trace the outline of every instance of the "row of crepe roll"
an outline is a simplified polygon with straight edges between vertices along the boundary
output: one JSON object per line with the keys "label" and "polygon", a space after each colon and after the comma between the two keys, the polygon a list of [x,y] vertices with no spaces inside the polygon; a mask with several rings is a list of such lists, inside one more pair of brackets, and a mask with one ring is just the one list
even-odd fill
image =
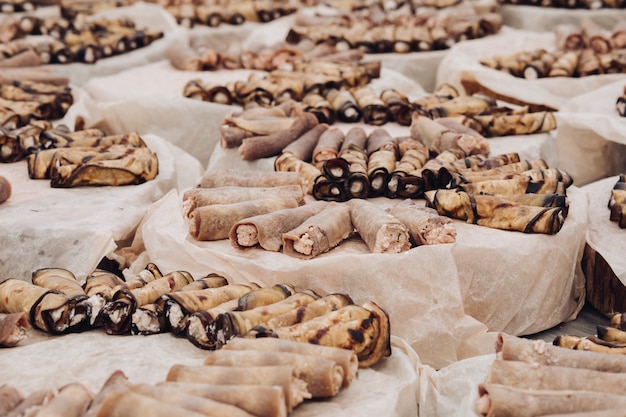
{"label": "row of crepe roll", "polygon": [[[304,259],[311,259],[332,249],[357,232],[372,253],[399,253],[419,244],[449,243],[455,241],[456,231],[449,220],[409,202],[400,204],[386,209],[366,200],[358,199],[345,203],[313,201],[307,203],[304,199],[306,183],[301,174],[286,172],[239,172],[232,170],[207,172],[199,181],[200,186],[186,191],[183,196],[183,211],[188,221],[190,235],[198,240],[219,240],[228,238],[236,249],[241,249],[259,246],[267,250],[276,251]],[[272,187],[262,187],[269,184],[276,184]],[[293,181],[289,186],[286,181]]]}
{"label": "row of crepe roll", "polygon": [[46,415],[54,409],[66,417],[93,416],[131,416],[141,414],[155,416],[286,417],[300,404],[307,399],[328,400],[350,386],[357,376],[358,370],[356,355],[349,350],[276,339],[238,339],[223,350],[211,353],[200,365],[185,365],[177,364],[170,367],[164,380],[153,383],[133,384],[121,369],[114,371],[96,393],[80,382],[69,383],[56,390],[39,390],[26,396],[10,385],[0,386],[0,411],[2,415],[21,416],[27,411],[33,415]]}
{"label": "row of crepe roll", "polygon": [[607,416],[616,417],[624,415],[626,378],[626,356],[589,351],[568,349],[549,344],[542,340],[531,340],[499,333],[496,345],[496,358],[491,367],[485,382],[478,386],[479,396],[476,405],[476,409],[480,416],[529,417],[533,416],[567,417],[600,417]]}
{"label": "row of crepe roll", "polygon": [[296,9],[293,4],[277,1],[266,1],[262,2],[249,0],[243,1],[223,1],[220,5],[187,3],[166,5],[165,8],[176,20],[181,25],[189,28],[199,25],[214,27],[224,24],[240,25],[246,22],[260,22],[265,23],[294,13]]}
{"label": "row of crepe roll", "polygon": [[[155,264],[148,264],[145,269],[125,280],[109,271],[96,270],[81,284],[71,272],[61,268],[48,268],[37,270],[33,275],[33,284],[12,278],[0,283],[0,314],[24,314],[33,328],[53,334],[80,332],[101,327],[107,334],[118,335],[139,334],[146,335],[170,331],[205,349],[219,349],[236,336],[265,337],[276,337],[348,349],[356,353],[361,367],[373,365],[390,352],[390,336],[389,319],[385,311],[372,301],[357,306],[348,295],[332,294],[321,296],[311,290],[298,290],[286,283],[263,288],[255,284],[230,284],[225,277],[215,274],[195,279],[186,271],[173,271],[163,275]],[[27,328],[22,316],[7,317],[6,335],[9,344],[18,344]]]}
{"label": "row of crepe roll", "polygon": [[626,175],[621,173],[611,192],[608,205],[610,212],[610,221],[617,222],[620,228],[626,228]]}

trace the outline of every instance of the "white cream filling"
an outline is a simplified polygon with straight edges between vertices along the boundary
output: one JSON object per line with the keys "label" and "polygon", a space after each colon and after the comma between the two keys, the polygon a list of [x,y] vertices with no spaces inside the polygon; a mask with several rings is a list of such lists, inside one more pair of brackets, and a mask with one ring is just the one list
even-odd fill
{"label": "white cream filling", "polygon": [[313,251],[314,241],[310,237],[309,233],[304,233],[299,239],[294,242],[293,247],[296,252],[306,255],[310,255]]}
{"label": "white cream filling", "polygon": [[168,310],[167,317],[169,322],[172,327],[178,327],[183,320],[185,316],[183,313],[182,308],[176,303],[170,303],[168,306]]}
{"label": "white cream filling", "polygon": [[138,332],[143,333],[157,333],[161,330],[159,325],[158,320],[154,320],[153,315],[146,311],[142,310],[136,310],[132,316],[132,321],[133,325],[137,328]]}
{"label": "white cream filling", "polygon": [[256,226],[247,224],[243,224],[238,226],[236,230],[237,242],[240,246],[249,247],[253,246],[259,243],[258,236],[258,232]]}

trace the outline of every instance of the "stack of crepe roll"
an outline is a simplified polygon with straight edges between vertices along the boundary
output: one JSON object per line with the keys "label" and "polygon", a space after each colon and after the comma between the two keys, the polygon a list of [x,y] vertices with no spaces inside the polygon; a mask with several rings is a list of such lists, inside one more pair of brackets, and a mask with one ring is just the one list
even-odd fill
{"label": "stack of crepe roll", "polygon": [[67,20],[73,20],[80,18],[87,17],[103,11],[113,9],[119,7],[123,7],[130,6],[136,2],[136,0],[106,0],[102,1],[92,0],[42,0],[45,1],[52,2],[59,5],[61,16]]}
{"label": "stack of crepe roll", "polygon": [[616,109],[618,113],[621,117],[626,117],[626,85],[623,90],[621,95],[617,98],[616,103]]}
{"label": "stack of crepe roll", "polygon": [[33,66],[47,64],[65,64],[76,62],[92,64],[101,59],[133,51],[147,46],[164,36],[164,32],[137,27],[134,21],[127,18],[111,19],[105,18],[93,19],[77,18],[67,19],[63,17],[38,17],[28,15],[15,20],[12,24],[11,32],[14,38],[1,44],[2,56],[6,59],[21,59],[22,66]]}
{"label": "stack of crepe roll", "polygon": [[498,55],[480,60],[482,65],[508,73],[516,77],[531,79],[550,77],[583,77],[593,75],[624,73],[626,69],[625,53],[626,47],[626,26],[622,20],[611,30],[602,29],[589,20],[584,20],[580,26],[569,24],[560,24],[554,29],[555,37],[555,45],[552,49],[541,48],[526,50],[509,55]]}
{"label": "stack of crepe roll", "polygon": [[16,137],[33,124],[37,126],[49,126],[49,122],[63,117],[73,103],[73,99],[67,78],[54,76],[45,71],[6,68],[0,71],[0,162],[12,162],[19,159],[23,156],[23,149],[15,149]]}
{"label": "stack of crepe roll", "polygon": [[296,43],[306,38],[316,43],[329,43],[345,49],[359,49],[366,53],[403,53],[447,49],[462,40],[481,38],[498,32],[502,25],[502,16],[498,13],[477,11],[470,3],[462,3],[455,6],[438,9],[427,7],[420,8],[415,12],[405,8],[381,17],[380,7],[363,10],[360,14],[339,13],[335,15],[307,15],[297,16],[295,24],[291,27],[286,38],[287,42]]}
{"label": "stack of crepe roll", "polygon": [[217,3],[208,3],[186,2],[164,5],[167,11],[172,14],[179,24],[188,28],[199,25],[214,27],[224,24],[238,25],[248,22],[258,22],[265,23],[292,14],[296,11],[296,7],[290,2],[270,0],[230,0]]}
{"label": "stack of crepe roll", "polygon": [[598,352],[568,349],[548,344],[542,340],[531,340],[499,333],[496,348],[496,357],[485,382],[479,385],[476,409],[479,415],[491,417],[499,416],[514,417],[548,416],[553,417],[612,417],[623,416],[626,403],[626,357],[622,355],[614,355]]}
{"label": "stack of crepe roll", "polygon": [[28,171],[30,179],[49,179],[51,187],[60,188],[67,188],[83,186],[115,186],[139,184],[152,180],[157,176],[159,167],[158,157],[145,143],[141,137],[135,132],[113,135],[108,135],[100,129],[95,128],[72,131],[62,124],[55,127],[46,122],[34,122],[16,130],[5,136],[3,147],[10,151],[12,161],[25,156],[27,160]]}
{"label": "stack of crepe roll", "polygon": [[626,228],[626,175],[621,173],[611,192],[608,205],[610,212],[610,221],[617,222],[620,228]]}

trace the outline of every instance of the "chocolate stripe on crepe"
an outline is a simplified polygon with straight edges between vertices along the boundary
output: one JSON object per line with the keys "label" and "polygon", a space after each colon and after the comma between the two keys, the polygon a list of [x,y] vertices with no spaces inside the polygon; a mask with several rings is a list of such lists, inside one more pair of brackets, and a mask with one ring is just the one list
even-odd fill
{"label": "chocolate stripe on crepe", "polygon": [[369,134],[367,144],[368,161],[367,172],[370,183],[370,197],[375,197],[384,194],[391,173],[395,169],[398,152],[398,147],[397,142],[385,129],[377,128]]}

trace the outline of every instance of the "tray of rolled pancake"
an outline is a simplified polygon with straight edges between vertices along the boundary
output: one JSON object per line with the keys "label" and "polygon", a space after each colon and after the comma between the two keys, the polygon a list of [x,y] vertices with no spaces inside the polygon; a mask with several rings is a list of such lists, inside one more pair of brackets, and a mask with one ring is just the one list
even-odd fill
{"label": "tray of rolled pancake", "polygon": [[372,300],[357,305],[348,294],[319,294],[309,289],[296,289],[288,283],[266,287],[231,283],[224,277],[213,273],[195,280],[186,270],[162,274],[156,265],[150,264],[138,274],[124,278],[107,271],[96,270],[81,282],[69,271],[57,268],[47,268],[34,271],[31,282],[9,279],[0,283],[0,346],[18,348],[27,344],[35,329],[57,336],[99,329],[108,335],[147,335],[169,332],[207,351],[204,360],[194,365],[188,361],[174,362],[168,368],[164,380],[151,383],[132,383],[122,370],[115,370],[97,391],[79,380],[51,389],[40,389],[26,395],[10,384],[1,385],[0,392],[5,399],[0,406],[3,411],[21,415],[27,410],[63,409],[65,415],[130,415],[138,409],[156,416],[157,408],[170,415],[287,416],[300,404],[311,399],[326,400],[333,398],[356,381],[359,371],[379,365],[391,355],[390,323],[386,312]]}
{"label": "tray of rolled pancake", "polygon": [[552,343],[541,340],[521,338],[501,333],[496,343],[496,357],[489,369],[485,381],[479,385],[476,411],[479,416],[575,416],[579,417],[596,416],[621,416],[626,399],[624,392],[626,361],[624,348],[626,340],[623,313],[612,313],[608,325],[597,325],[597,335],[578,336],[567,334],[558,335]]}

